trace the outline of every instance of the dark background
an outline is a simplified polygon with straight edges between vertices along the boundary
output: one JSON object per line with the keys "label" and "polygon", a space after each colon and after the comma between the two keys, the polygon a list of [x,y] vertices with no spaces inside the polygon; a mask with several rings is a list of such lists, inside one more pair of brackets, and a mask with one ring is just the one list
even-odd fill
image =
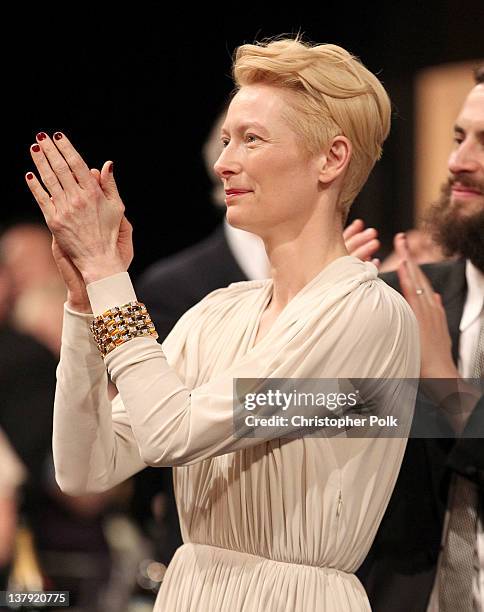
{"label": "dark background", "polygon": [[230,78],[231,56],[237,45],[268,36],[302,31],[310,41],[338,43],[355,54],[384,81],[394,103],[393,127],[382,158],[349,217],[361,216],[380,229],[386,251],[395,232],[413,226],[412,148],[413,144],[413,77],[419,69],[436,64],[484,57],[484,0],[442,0],[438,2],[385,2],[369,3],[327,2],[305,9],[293,2],[291,11],[279,5],[232,3],[215,8],[199,5],[166,6],[155,2],[131,3],[128,8],[113,4],[71,3],[52,7],[13,6],[17,14],[3,19],[0,49],[2,54],[4,167],[0,222],[3,227],[21,219],[42,218],[22,176],[33,167],[28,149],[38,131],[65,131],[91,167],[100,167],[107,158],[115,161],[115,175],[135,232],[135,259],[131,270],[135,276],[153,261],[191,244],[208,234],[223,214],[209,203],[210,181],[206,176],[200,152],[212,122],[233,87]]}

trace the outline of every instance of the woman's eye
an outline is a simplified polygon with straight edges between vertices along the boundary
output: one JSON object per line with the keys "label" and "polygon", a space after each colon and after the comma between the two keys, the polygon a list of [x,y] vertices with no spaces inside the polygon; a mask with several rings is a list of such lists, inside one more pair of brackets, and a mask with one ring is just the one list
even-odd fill
{"label": "woman's eye", "polygon": [[[255,143],[258,139],[259,141],[259,137],[253,134],[247,134],[245,137],[245,142],[250,144]],[[230,141],[230,139],[225,137],[221,139],[221,143],[223,148],[225,148],[229,145]]]}

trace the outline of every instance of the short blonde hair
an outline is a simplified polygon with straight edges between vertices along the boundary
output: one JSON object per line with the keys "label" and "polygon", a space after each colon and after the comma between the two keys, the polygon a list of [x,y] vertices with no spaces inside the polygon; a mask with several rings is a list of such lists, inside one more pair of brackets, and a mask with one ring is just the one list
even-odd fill
{"label": "short blonde hair", "polygon": [[381,155],[382,145],[390,130],[391,104],[387,93],[378,78],[355,57],[339,46],[330,44],[314,45],[301,41],[299,36],[294,39],[274,39],[254,44],[245,44],[236,49],[233,66],[233,76],[237,91],[241,86],[260,83],[276,86],[294,93],[291,103],[295,111],[285,118],[301,137],[309,153],[314,154],[322,150],[336,135],[344,135],[352,142],[353,151],[339,203],[339,207],[345,219],[353,201],[365,183],[372,168]]}

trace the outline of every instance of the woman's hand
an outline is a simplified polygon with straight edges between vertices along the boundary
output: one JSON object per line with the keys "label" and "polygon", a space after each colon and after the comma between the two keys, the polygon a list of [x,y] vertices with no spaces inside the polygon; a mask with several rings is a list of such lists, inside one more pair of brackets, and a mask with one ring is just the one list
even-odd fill
{"label": "woman's hand", "polygon": [[85,284],[81,275],[68,256],[61,250],[54,235],[52,238],[52,254],[60,274],[65,284],[67,291],[67,305],[73,310],[77,312],[88,313],[92,312]]}
{"label": "woman's hand", "polygon": [[80,283],[73,267],[77,270],[85,284],[127,269],[132,258],[131,228],[124,216],[124,206],[118,193],[112,172],[112,162],[106,162],[101,171],[90,171],[82,158],[63,134],[57,132],[52,140],[43,133],[37,134],[37,144],[31,147],[31,154],[45,188],[31,172],[26,175],[28,185],[43,213],[49,228],[54,236],[53,251],[63,276],[74,287]]}
{"label": "woman's hand", "polygon": [[343,232],[343,238],[345,241],[346,248],[349,254],[364,261],[370,261],[378,267],[380,262],[378,259],[371,257],[376,253],[380,246],[377,229],[369,228],[365,229],[365,225],[362,219],[355,219]]}
{"label": "woman's hand", "polygon": [[[84,280],[82,276],[71,260],[62,250],[53,235],[52,244],[52,251],[55,262],[67,289],[67,304],[74,311],[88,314],[92,312]],[[127,270],[133,258],[132,231],[132,227],[126,217],[122,218],[118,240],[118,248]]]}

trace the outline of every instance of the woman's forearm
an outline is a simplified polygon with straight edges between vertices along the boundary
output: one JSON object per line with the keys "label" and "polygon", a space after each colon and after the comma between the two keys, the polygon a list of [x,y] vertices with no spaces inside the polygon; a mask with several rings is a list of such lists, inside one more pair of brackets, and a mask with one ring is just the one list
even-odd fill
{"label": "woman's forearm", "polygon": [[54,412],[53,450],[57,481],[61,489],[68,494],[79,494],[104,491],[116,485],[144,467],[123,406],[115,403],[113,407],[108,397],[106,369],[92,340],[89,327],[92,317],[66,310],[64,319],[63,338],[60,363],[57,372],[57,382]]}

